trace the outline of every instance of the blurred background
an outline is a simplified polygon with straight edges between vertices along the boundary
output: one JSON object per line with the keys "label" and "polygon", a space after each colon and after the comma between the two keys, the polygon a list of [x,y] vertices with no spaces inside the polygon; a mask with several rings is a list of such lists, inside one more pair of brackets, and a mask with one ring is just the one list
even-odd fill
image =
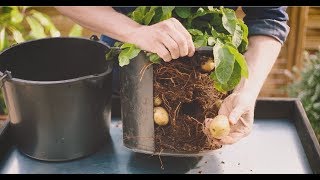
{"label": "blurred background", "polygon": [[[320,7],[302,6],[304,7],[288,7],[287,11],[290,19],[288,23],[291,29],[287,40],[283,46],[277,61],[267,79],[260,94],[260,97],[296,97],[300,98],[319,140],[320,140],[320,46]],[[47,37],[70,36],[89,38],[92,34],[100,35],[98,33],[92,32],[76,24],[71,20],[63,16],[53,7],[8,6],[2,6],[0,9],[0,51],[17,43],[29,40]],[[0,94],[0,119],[5,119],[7,111],[1,93]],[[237,11],[237,16],[242,19],[244,15],[240,7]]]}

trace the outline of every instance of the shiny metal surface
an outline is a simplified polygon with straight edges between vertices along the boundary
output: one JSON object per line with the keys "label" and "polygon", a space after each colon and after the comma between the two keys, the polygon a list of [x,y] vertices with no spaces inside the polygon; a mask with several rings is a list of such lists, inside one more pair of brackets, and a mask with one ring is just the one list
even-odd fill
{"label": "shiny metal surface", "polygon": [[254,125],[252,133],[246,138],[235,144],[230,146],[226,146],[216,151],[212,154],[201,157],[161,157],[164,169],[161,169],[161,164],[158,156],[152,156],[138,153],[134,153],[123,146],[122,141],[122,125],[121,121],[113,121],[111,125],[111,131],[112,141],[101,150],[93,155],[81,159],[65,162],[50,162],[38,161],[27,157],[21,153],[14,147],[9,152],[0,162],[0,173],[3,174],[55,173],[59,174],[70,173],[92,173],[96,174],[123,173],[180,173],[178,174],[186,173],[195,174],[200,173],[204,174],[213,173],[224,173],[228,174],[239,173],[268,173],[286,173],[307,174],[312,173],[310,166],[294,125],[289,119],[256,119]]}
{"label": "shiny metal surface", "polygon": [[11,71],[13,78],[6,79],[2,88],[9,111],[10,122],[17,145],[20,150],[29,156],[38,159],[52,161],[61,161],[79,158],[97,151],[107,141],[106,138],[109,133],[109,126],[111,119],[111,103],[112,63],[105,61],[106,46],[101,43],[86,39],[80,38],[49,38],[31,41],[19,44],[6,50],[0,54],[0,72]]}

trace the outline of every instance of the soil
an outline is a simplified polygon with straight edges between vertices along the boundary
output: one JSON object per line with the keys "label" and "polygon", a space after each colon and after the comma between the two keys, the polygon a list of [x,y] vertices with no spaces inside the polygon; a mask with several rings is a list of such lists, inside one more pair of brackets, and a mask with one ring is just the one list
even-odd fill
{"label": "soil", "polygon": [[154,73],[154,97],[160,97],[162,101],[161,107],[165,108],[169,114],[169,123],[165,126],[159,126],[155,124],[155,137],[156,151],[159,152],[166,151],[178,153],[197,153],[202,151],[218,149],[219,147],[210,145],[205,134],[203,132],[203,123],[206,118],[214,118],[218,113],[220,103],[228,95],[218,92],[214,87],[214,83],[210,77],[210,73],[206,73],[201,70],[201,63],[211,58],[210,55],[196,54],[192,58],[186,57],[173,60],[169,63],[164,63],[153,65]]}

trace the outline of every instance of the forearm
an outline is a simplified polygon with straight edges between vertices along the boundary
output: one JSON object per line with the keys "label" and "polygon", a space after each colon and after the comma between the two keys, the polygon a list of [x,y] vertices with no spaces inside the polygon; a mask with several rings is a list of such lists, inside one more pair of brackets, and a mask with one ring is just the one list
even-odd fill
{"label": "forearm", "polygon": [[64,15],[67,16],[82,26],[95,32],[107,35],[112,38],[124,42],[130,42],[130,34],[137,28],[141,26],[137,23],[126,16],[116,11],[111,7],[91,7],[79,6],[67,7],[59,6],[55,8]]}
{"label": "forearm", "polygon": [[248,79],[243,80],[243,81],[236,90],[247,91],[253,94],[257,97],[262,87],[276,60],[278,56],[281,49],[281,43],[277,40],[271,37],[259,35],[260,36],[251,36],[249,39],[249,46],[247,52],[244,54],[246,59],[249,70],[249,75]]}

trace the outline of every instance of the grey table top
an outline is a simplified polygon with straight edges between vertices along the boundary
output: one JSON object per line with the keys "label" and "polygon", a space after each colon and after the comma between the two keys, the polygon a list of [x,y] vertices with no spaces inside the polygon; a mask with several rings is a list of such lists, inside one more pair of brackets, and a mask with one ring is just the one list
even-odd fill
{"label": "grey table top", "polygon": [[189,173],[193,174],[200,173],[263,173],[294,173],[301,174],[312,173],[311,169],[295,127],[288,119],[256,119],[254,125],[252,133],[246,138],[233,145],[225,146],[211,154],[201,157],[189,157],[185,158],[179,157],[160,157],[164,168],[163,170],[158,156],[152,156],[133,152],[124,147],[122,141],[122,134],[121,121],[113,121],[111,125],[111,135],[112,141],[99,151],[87,157],[76,160],[65,162],[45,162],[32,159],[24,155],[13,146],[3,160],[0,160],[0,174],[21,174],[41,174],[45,173],[60,174],[71,173],[69,174],[81,173],[100,174],[104,173],[109,174],[122,173],[126,174],[137,173]]}

